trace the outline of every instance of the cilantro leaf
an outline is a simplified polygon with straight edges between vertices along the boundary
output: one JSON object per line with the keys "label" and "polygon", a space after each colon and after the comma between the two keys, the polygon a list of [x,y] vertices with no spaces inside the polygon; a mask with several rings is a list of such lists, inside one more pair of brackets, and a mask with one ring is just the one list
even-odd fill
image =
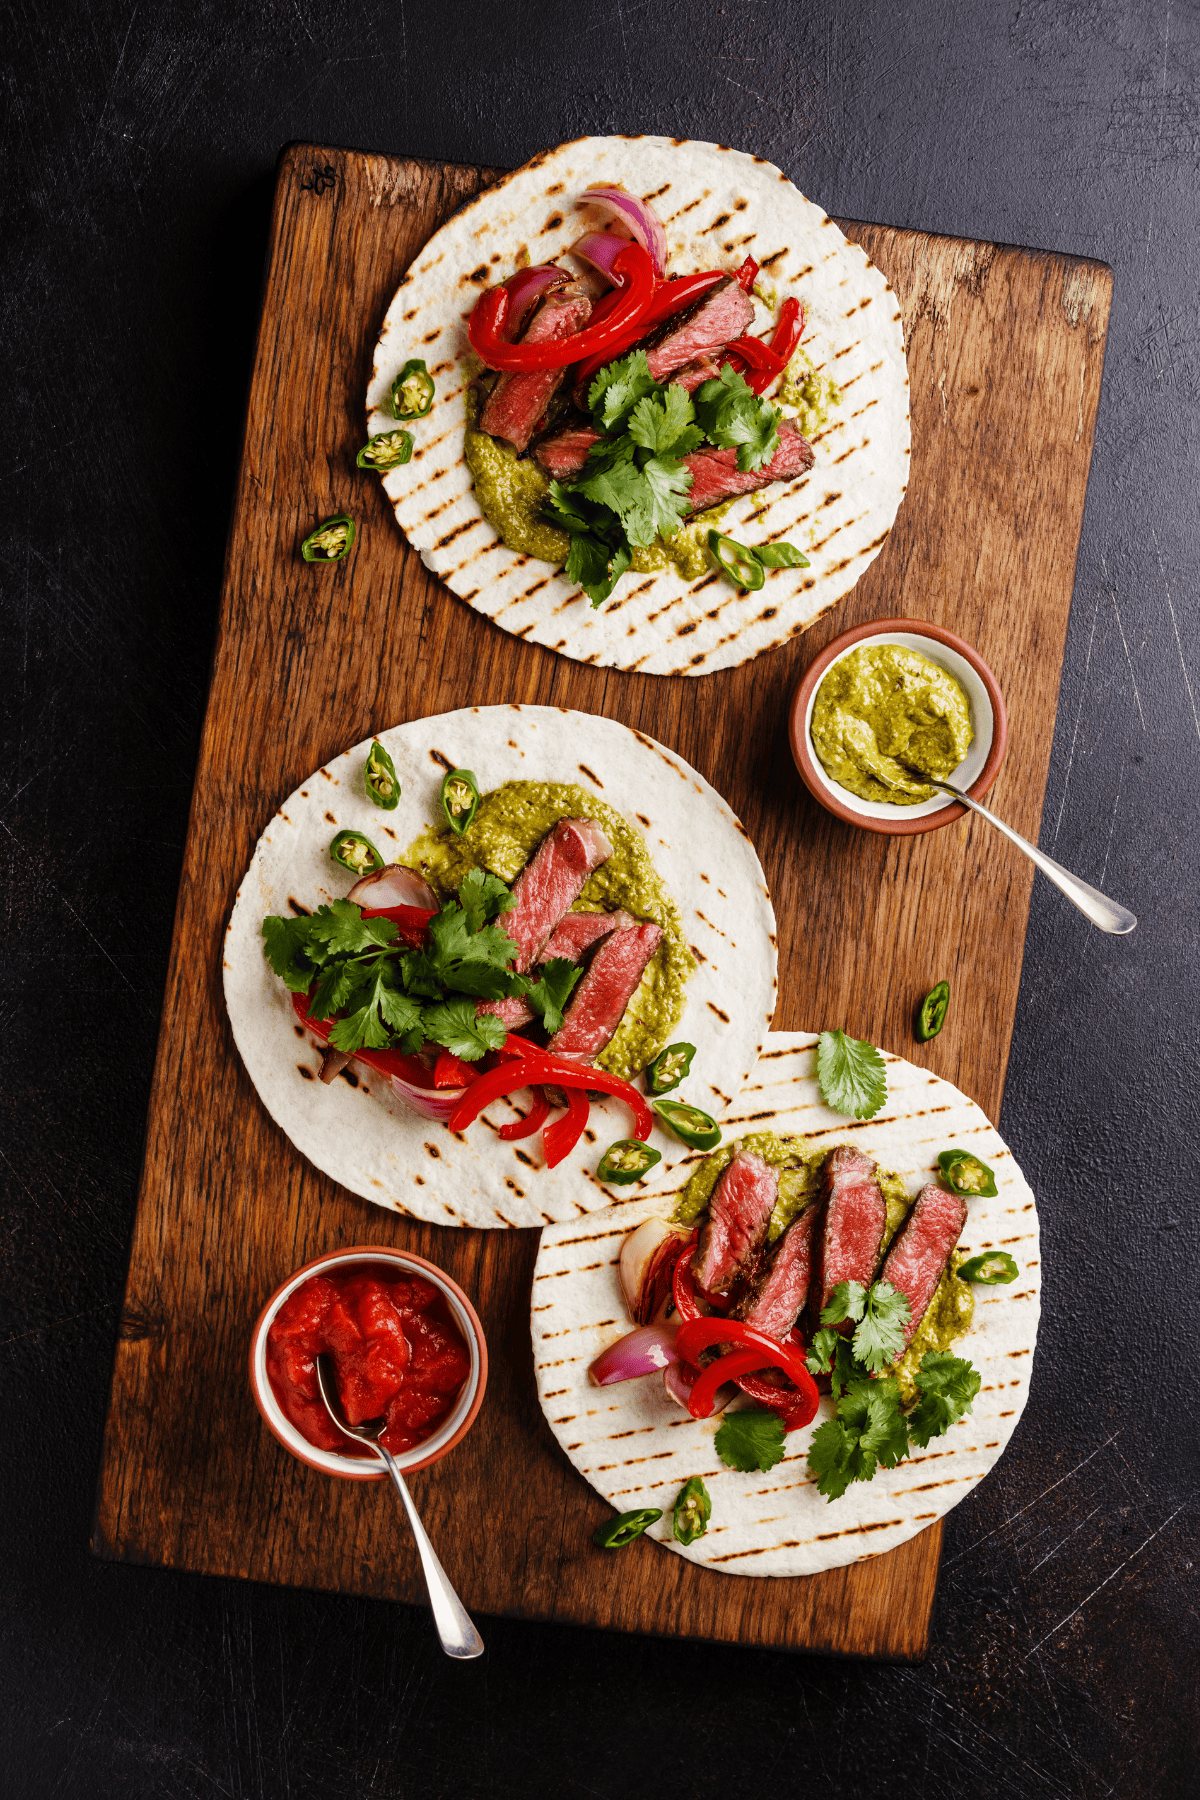
{"label": "cilantro leaf", "polygon": [[862,1319],[866,1302],[866,1290],[862,1283],[848,1279],[835,1285],[827,1305],[821,1309],[820,1318],[821,1325],[835,1325],[849,1319],[856,1322]]}
{"label": "cilantro leaf", "polygon": [[816,1063],[817,1078],[823,1102],[832,1110],[859,1119],[873,1118],[881,1109],[887,1097],[886,1067],[879,1051],[872,1044],[850,1038],[841,1029],[821,1032],[818,1041]]}
{"label": "cilantro leaf", "polygon": [[291,992],[307,993],[313,978],[313,966],[307,958],[310,919],[306,916],[294,918],[270,916],[263,919],[264,955],[275,974],[282,979]]}
{"label": "cilantro leaf", "polygon": [[641,476],[646,492],[642,501],[642,513],[638,516],[646,520],[646,528],[651,530],[650,543],[655,535],[670,537],[677,534],[687,514],[686,498],[693,484],[693,475],[681,462],[665,457],[653,457],[642,469]]}
{"label": "cilantro leaf", "polygon": [[422,1010],[418,1003],[408,995],[384,982],[378,993],[378,1005],[383,1020],[400,1039],[400,1048],[409,1055],[419,1049],[424,1039],[422,1028]]}
{"label": "cilantro leaf", "polygon": [[307,922],[309,930],[309,954],[315,959],[320,952],[322,961],[337,955],[353,955],[390,945],[397,936],[397,928],[394,921],[384,918],[364,919],[360,908],[350,900],[340,899],[318,908]]}
{"label": "cilantro leaf", "polygon": [[515,898],[507,885],[497,877],[481,868],[472,868],[464,879],[458,893],[458,904],[466,915],[469,929],[474,932],[479,930],[483,924],[512,909],[516,905]]}
{"label": "cilantro leaf", "polygon": [[542,969],[539,980],[530,986],[524,998],[541,1020],[545,1029],[551,1036],[561,1028],[566,1003],[573,989],[584,973],[581,967],[565,958],[552,958]]}
{"label": "cilantro leaf", "polygon": [[489,924],[471,932],[466,912],[451,902],[429,921],[427,948],[404,956],[402,967],[405,986],[414,991],[440,999],[439,988],[490,999],[504,998],[513,991],[510,967],[518,952],[515,942],[500,926]]}
{"label": "cilantro leaf", "polygon": [[824,1421],[815,1432],[810,1445],[808,1460],[808,1469],[818,1477],[818,1491],[829,1500],[841,1497],[853,1480],[861,1478],[851,1467],[851,1457],[857,1447],[858,1435],[850,1431],[839,1418]]}
{"label": "cilantro leaf", "polygon": [[626,418],[641,398],[654,392],[657,386],[649,372],[645,350],[636,350],[629,355],[603,367],[597,374],[589,390],[588,402],[597,429],[609,432],[623,428]]}
{"label": "cilantro leaf", "polygon": [[874,1374],[893,1364],[905,1349],[905,1329],[911,1315],[911,1307],[907,1296],[885,1281],[876,1281],[865,1296],[865,1306],[852,1340],[852,1353]]}
{"label": "cilantro leaf", "polygon": [[658,456],[684,457],[703,443],[704,432],[694,424],[695,415],[691,398],[685,389],[677,384],[671,384],[656,394],[643,397],[634,407],[629,419],[628,432],[634,443]]}
{"label": "cilantro leaf", "polygon": [[858,1378],[851,1380],[838,1403],[838,1415],[818,1428],[810,1446],[808,1466],[818,1477],[818,1490],[830,1500],[841,1496],[852,1482],[872,1480],[880,1462],[891,1468],[908,1452],[908,1435],[906,1422],[899,1404],[899,1384],[893,1380],[874,1381]]}
{"label": "cilantro leaf", "polygon": [[969,1362],[945,1352],[930,1351],[922,1357],[921,1366],[914,1379],[922,1397],[909,1416],[908,1429],[914,1442],[924,1448],[933,1437],[942,1435],[949,1427],[971,1410],[981,1385],[980,1373]]}
{"label": "cilantro leaf", "polygon": [[312,1017],[323,1020],[342,1010],[360,987],[370,984],[374,971],[374,965],[367,966],[357,961],[333,961],[323,969],[313,991],[309,1008]]}
{"label": "cilantro leaf", "polygon": [[766,1409],[749,1409],[726,1413],[715,1437],[715,1447],[720,1458],[727,1466],[744,1472],[769,1470],[784,1458],[784,1433],[781,1419],[776,1412]]}
{"label": "cilantro leaf", "polygon": [[720,447],[738,447],[737,466],[742,473],[756,469],[771,460],[778,445],[778,427],[782,414],[755,394],[742,375],[726,364],[718,377],[701,385],[694,397],[695,416],[710,441]]}
{"label": "cilantro leaf", "polygon": [[814,1334],[806,1359],[808,1370],[815,1375],[830,1372],[838,1345],[842,1340],[839,1333],[831,1327],[823,1327]]}
{"label": "cilantro leaf", "polygon": [[631,564],[631,553],[627,544],[620,544],[615,551],[595,536],[573,535],[565,573],[583,589],[595,609],[610,597],[617,583]]}
{"label": "cilantro leaf", "polygon": [[474,1001],[462,999],[423,1009],[422,1021],[426,1037],[448,1049],[452,1054],[467,1062],[479,1060],[488,1050],[499,1048],[505,1040],[508,1028],[493,1014],[476,1012]]}
{"label": "cilantro leaf", "polygon": [[360,1048],[381,1049],[390,1045],[390,1035],[379,1015],[379,1001],[384,988],[384,972],[381,966],[370,982],[356,990],[352,998],[358,1000],[365,993],[366,997],[359,1006],[334,1022],[329,1035],[329,1042],[335,1049],[351,1054]]}

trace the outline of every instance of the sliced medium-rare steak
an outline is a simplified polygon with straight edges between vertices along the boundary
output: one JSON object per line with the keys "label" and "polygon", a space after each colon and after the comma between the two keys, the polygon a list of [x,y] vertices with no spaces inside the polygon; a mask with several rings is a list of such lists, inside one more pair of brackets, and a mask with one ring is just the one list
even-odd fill
{"label": "sliced medium-rare steak", "polygon": [[754,310],[751,299],[730,275],[705,292],[692,306],[666,321],[646,341],[647,363],[652,379],[664,382],[670,374],[709,352],[718,351],[744,333],[753,320]]}
{"label": "sliced medium-rare steak", "polygon": [[571,480],[582,472],[591,448],[601,440],[602,434],[588,425],[563,430],[546,439],[535,448],[534,457],[541,467],[553,477],[561,481]]}
{"label": "sliced medium-rare steak", "polygon": [[748,1274],[766,1239],[770,1218],[778,1192],[778,1171],[753,1152],[741,1150],[723,1171],[710,1198],[708,1219],[700,1234],[692,1266],[695,1279],[704,1292],[726,1293],[740,1276]]}
{"label": "sliced medium-rare steak", "polygon": [[828,1155],[822,1177],[823,1220],[811,1289],[810,1308],[814,1318],[828,1304],[834,1288],[841,1282],[852,1280],[868,1286],[874,1278],[886,1222],[886,1208],[874,1160],[850,1146],[839,1146]]}
{"label": "sliced medium-rare steak", "polygon": [[[566,375],[566,369],[502,373],[485,402],[479,422],[481,431],[510,442],[518,452],[524,451]],[[520,340],[525,343],[556,341],[581,331],[592,311],[592,301],[578,284],[570,283],[551,292],[544,300]]]}
{"label": "sliced medium-rare steak", "polygon": [[687,499],[687,511],[701,511],[732,497],[758,490],[776,481],[791,480],[805,473],[814,461],[812,448],[793,425],[785,421],[779,425],[777,449],[769,462],[754,470],[743,472],[737,468],[737,451],[733,448],[698,451],[684,459],[685,466],[694,478]]}
{"label": "sliced medium-rare steak", "polygon": [[806,1304],[811,1276],[815,1227],[820,1210],[818,1203],[811,1203],[787,1228],[732,1310],[732,1316],[782,1342],[788,1335]]}
{"label": "sliced medium-rare steak", "polygon": [[928,1183],[920,1192],[906,1221],[889,1250],[880,1276],[909,1299],[910,1316],[904,1332],[906,1349],[921,1322],[966,1222],[967,1208],[961,1197]]}
{"label": "sliced medium-rare steak", "polygon": [[476,1014],[490,1014],[498,1017],[510,1032],[515,1032],[532,1021],[534,1014],[521,996],[511,996],[499,1000],[479,1002],[476,1007]]}
{"label": "sliced medium-rare steak", "polygon": [[525,974],[542,955],[543,948],[564,915],[578,897],[590,874],[612,855],[612,845],[596,822],[585,818],[561,819],[542,841],[532,859],[519,874],[512,888],[516,905],[497,920],[519,947],[514,968]]}
{"label": "sliced medium-rare steak", "polygon": [[578,963],[588,949],[611,932],[637,923],[631,915],[623,910],[611,913],[568,912],[562,919],[544,948],[539,961],[546,962],[559,957]]}
{"label": "sliced medium-rare steak", "polygon": [[694,362],[687,364],[672,375],[670,384],[683,386],[690,395],[707,380],[720,378],[720,363],[715,356],[705,355]]}
{"label": "sliced medium-rare steak", "polygon": [[552,1037],[548,1047],[551,1053],[592,1061],[611,1039],[663,935],[661,928],[654,923],[637,923],[611,933],[601,944],[589,967],[575,989],[559,1032]]}

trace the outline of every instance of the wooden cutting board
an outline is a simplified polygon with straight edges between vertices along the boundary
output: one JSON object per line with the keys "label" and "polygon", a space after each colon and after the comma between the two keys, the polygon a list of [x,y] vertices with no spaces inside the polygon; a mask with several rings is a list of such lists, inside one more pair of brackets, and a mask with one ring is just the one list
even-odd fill
{"label": "wooden cutting board", "polygon": [[[887,546],[848,600],[796,642],[726,674],[672,681],[580,666],[506,636],[441,589],[402,540],[377,481],[353,467],[364,434],[362,402],[379,325],[403,270],[436,227],[494,172],[295,145],[280,161],[262,314],[149,1114],[146,1151],[103,1455],[93,1546],[104,1557],[417,1602],[424,1592],[409,1533],[387,1485],[344,1484],[295,1462],[261,1425],[246,1380],[249,1329],[268,1293],[304,1260],[349,1243],[409,1246],[444,1266],[476,1300],[491,1348],[491,1383],[478,1423],[452,1456],[412,1480],[416,1499],[451,1578],[473,1611],[726,1641],[914,1660],[925,1654],[941,1541],[937,1525],[891,1554],[804,1580],[745,1580],[702,1571],[643,1542],[613,1557],[593,1550],[590,1533],[608,1511],[558,1452],[535,1401],[528,1309],[536,1233],[457,1233],[404,1220],[350,1196],[307,1164],[265,1114],[234,1050],[221,994],[220,943],[238,880],[279,800],[324,761],[375,730],[470,703],[547,703],[609,715],[658,738],[694,763],[739,813],[764,862],[780,921],[779,1029],[838,1025],[930,1066],[999,1117],[1033,872],[985,826],[968,820],[922,837],[882,838],[841,825],[812,802],[793,770],[785,734],[786,701],[799,674],[834,633],[869,618],[902,613],[941,622],[977,644],[1008,697],[1011,747],[992,802],[1022,834],[1038,836],[1102,368],[1112,275],[1102,264],[876,226],[846,225],[896,289],[905,323],[912,397],[912,483]],[[346,509],[361,523],[356,553],[334,570],[302,565],[296,547],[316,520]],[[955,991],[948,1026],[932,1045],[913,1044],[913,1002],[942,976]]]}

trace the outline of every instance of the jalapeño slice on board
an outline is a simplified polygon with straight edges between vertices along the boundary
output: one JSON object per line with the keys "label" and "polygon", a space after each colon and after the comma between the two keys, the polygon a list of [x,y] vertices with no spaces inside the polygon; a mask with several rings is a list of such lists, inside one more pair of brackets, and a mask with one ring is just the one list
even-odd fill
{"label": "jalape\u00f1o slice on board", "polygon": [[624,1547],[638,1537],[652,1524],[662,1517],[662,1509],[646,1508],[619,1515],[597,1529],[593,1535],[593,1542],[599,1547],[607,1549],[618,1549]]}
{"label": "jalape\u00f1o slice on board", "polygon": [[947,1015],[950,993],[949,983],[944,980],[936,984],[923,999],[917,1013],[915,1025],[915,1033],[919,1041],[929,1041],[940,1033]]}
{"label": "jalape\u00f1o slice on board", "polygon": [[355,541],[356,529],[354,520],[349,515],[338,515],[322,522],[301,544],[301,554],[304,561],[311,564],[337,562],[347,556]]}

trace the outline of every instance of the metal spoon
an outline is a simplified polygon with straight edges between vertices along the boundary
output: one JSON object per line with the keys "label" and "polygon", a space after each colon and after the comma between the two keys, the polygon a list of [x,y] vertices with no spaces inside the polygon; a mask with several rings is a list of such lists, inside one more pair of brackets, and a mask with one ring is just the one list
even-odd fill
{"label": "metal spoon", "polygon": [[982,805],[954,785],[918,772],[922,781],[951,795],[961,804],[981,816],[1029,857],[1054,885],[1097,927],[1108,934],[1123,935],[1132,931],[1138,922],[1135,915],[1071,873],[1018,834]]}
{"label": "metal spoon", "polygon": [[405,1482],[392,1454],[378,1440],[387,1423],[384,1416],[352,1427],[343,1413],[337,1388],[333,1360],[326,1352],[317,1357],[316,1366],[321,1396],[335,1426],[346,1436],[370,1445],[385,1465],[404,1506],[418,1548],[434,1620],[443,1651],[452,1658],[463,1660],[473,1659],[483,1653],[484,1644],[446,1575],[417,1513]]}

